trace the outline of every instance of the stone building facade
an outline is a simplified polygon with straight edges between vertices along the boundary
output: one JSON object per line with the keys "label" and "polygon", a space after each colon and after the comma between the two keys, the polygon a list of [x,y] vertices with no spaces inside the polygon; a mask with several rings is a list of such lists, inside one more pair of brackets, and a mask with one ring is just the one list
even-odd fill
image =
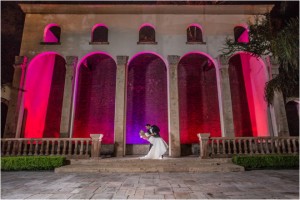
{"label": "stone building facade", "polygon": [[149,147],[138,136],[138,132],[146,123],[157,124],[161,129],[161,135],[169,144],[169,155],[176,157],[182,155],[183,149],[189,148],[197,142],[197,133],[209,133],[213,136],[222,137],[245,136],[288,136],[289,133],[282,94],[277,93],[273,105],[268,105],[264,100],[264,84],[278,73],[278,63],[270,57],[258,58],[254,57],[245,52],[239,52],[230,57],[220,56],[226,37],[232,37],[238,42],[247,42],[247,21],[253,21],[256,15],[261,15],[273,9],[271,5],[106,5],[28,4],[19,4],[26,15],[20,54],[16,56],[13,86],[23,90],[12,90],[5,130],[4,137],[88,137],[92,133],[104,133],[103,143],[114,146],[115,155],[123,156]]}

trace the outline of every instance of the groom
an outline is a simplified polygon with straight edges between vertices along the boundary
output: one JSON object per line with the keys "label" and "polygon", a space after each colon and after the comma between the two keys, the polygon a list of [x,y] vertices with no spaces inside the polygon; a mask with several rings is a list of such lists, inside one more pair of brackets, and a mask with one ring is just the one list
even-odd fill
{"label": "groom", "polygon": [[[159,127],[155,125],[146,124],[145,126],[147,130],[146,134],[147,133],[152,136],[155,137],[160,137],[159,133],[160,131]],[[152,145],[150,142],[149,152],[150,150],[152,146]]]}

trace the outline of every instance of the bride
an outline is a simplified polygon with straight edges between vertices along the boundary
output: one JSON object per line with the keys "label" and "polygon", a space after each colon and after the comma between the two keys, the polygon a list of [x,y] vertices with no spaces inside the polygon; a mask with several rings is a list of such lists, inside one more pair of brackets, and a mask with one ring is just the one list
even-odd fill
{"label": "bride", "polygon": [[140,132],[140,137],[148,141],[152,144],[152,146],[148,153],[148,154],[143,157],[140,158],[143,159],[162,159],[163,155],[167,150],[168,146],[166,142],[160,137],[155,137],[149,134],[150,133],[145,133],[142,129]]}

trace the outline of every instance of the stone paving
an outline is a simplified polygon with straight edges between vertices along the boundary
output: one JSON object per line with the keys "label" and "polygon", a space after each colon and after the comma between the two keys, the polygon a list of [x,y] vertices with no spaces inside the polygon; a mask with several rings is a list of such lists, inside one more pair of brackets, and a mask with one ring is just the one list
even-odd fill
{"label": "stone paving", "polygon": [[255,171],[235,172],[228,172],[224,173],[220,172],[192,173],[168,173],[164,172],[152,173],[56,173],[52,171],[27,172],[23,171],[19,172],[1,172],[1,199],[265,199],[299,199],[299,170],[253,170]]}

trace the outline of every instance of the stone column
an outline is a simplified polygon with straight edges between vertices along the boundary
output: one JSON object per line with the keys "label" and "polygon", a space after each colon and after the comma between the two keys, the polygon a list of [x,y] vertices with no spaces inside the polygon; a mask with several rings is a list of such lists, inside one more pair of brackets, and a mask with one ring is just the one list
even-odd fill
{"label": "stone column", "polygon": [[15,138],[16,136],[17,131],[18,123],[22,123],[23,122],[18,122],[19,117],[21,110],[20,111],[23,96],[23,92],[25,92],[24,88],[24,82],[26,70],[27,60],[28,59],[24,56],[16,56],[15,59],[14,69],[14,73],[11,92],[11,97],[9,102],[7,116],[4,134],[4,138]]}
{"label": "stone column", "polygon": [[220,73],[220,81],[221,97],[222,101],[221,103],[222,107],[220,111],[221,115],[221,120],[223,120],[224,129],[222,135],[222,136],[227,137],[234,137],[235,135],[234,130],[233,117],[232,104],[231,93],[229,77],[228,69],[229,67],[229,62],[228,57],[226,57],[221,55],[218,57],[218,61]]}
{"label": "stone column", "polygon": [[179,107],[178,86],[178,68],[178,64],[180,57],[181,56],[173,55],[169,55],[168,57],[169,69],[169,81],[168,85],[169,95],[168,101],[169,109],[169,156],[174,157],[179,157],[181,154],[180,138],[179,127]]}
{"label": "stone column", "polygon": [[126,140],[125,136],[126,130],[125,132],[126,123],[125,125],[126,119],[126,71],[128,59],[128,56],[117,56],[117,63],[116,82],[116,86],[115,107],[115,117],[114,121],[115,143],[115,156],[119,157],[124,156],[125,156],[125,150]]}
{"label": "stone column", "polygon": [[[285,108],[285,105],[282,92],[280,91],[274,91],[274,96],[271,108],[272,122],[273,122],[274,136],[289,136],[289,133],[287,119]],[[279,73],[279,64],[277,59],[274,59],[274,57],[270,57],[270,61],[271,67],[272,78],[275,78]]]}
{"label": "stone column", "polygon": [[63,102],[61,119],[60,130],[60,137],[62,138],[66,138],[70,136],[70,130],[72,102],[72,96],[74,88],[75,76],[76,68],[78,60],[78,56],[67,56],[66,59],[66,72],[64,90]]}

